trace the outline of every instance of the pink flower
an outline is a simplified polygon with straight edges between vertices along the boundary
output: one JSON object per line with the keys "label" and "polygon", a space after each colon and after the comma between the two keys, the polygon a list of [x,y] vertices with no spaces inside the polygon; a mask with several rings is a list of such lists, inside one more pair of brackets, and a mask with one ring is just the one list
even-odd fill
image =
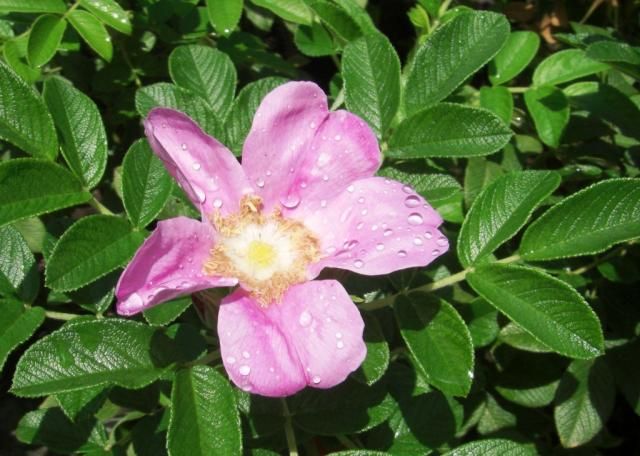
{"label": "pink flower", "polygon": [[447,241],[436,228],[442,223],[440,216],[409,187],[398,182],[374,176],[382,161],[375,135],[361,119],[346,111],[329,112],[325,95],[317,85],[307,82],[293,82],[282,85],[267,95],[257,111],[243,150],[242,166],[222,144],[205,134],[189,117],[175,110],[156,108],[145,119],[145,131],[152,148],[200,211],[203,221],[179,217],[159,222],[120,278],[116,291],[118,313],[128,316],[178,296],[213,287],[240,286],[221,302],[218,318],[218,333],[223,363],[232,381],[243,389],[267,396],[287,396],[307,387],[328,388],[340,383],[363,362],[366,352],[361,315],[342,286],[335,280],[312,280],[326,267],[346,269],[362,274],[375,275],[428,264],[448,249]]}

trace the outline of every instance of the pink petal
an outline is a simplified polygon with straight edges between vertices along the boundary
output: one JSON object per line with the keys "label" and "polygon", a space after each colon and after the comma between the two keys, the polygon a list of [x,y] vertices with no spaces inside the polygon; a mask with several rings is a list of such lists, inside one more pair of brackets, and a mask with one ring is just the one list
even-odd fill
{"label": "pink petal", "polygon": [[295,174],[295,179],[288,191],[289,199],[296,198],[300,200],[298,208],[303,209],[307,205],[329,200],[342,192],[345,188],[358,179],[372,177],[381,164],[381,155],[375,134],[363,120],[353,114],[343,110],[330,113],[320,127],[309,148],[301,157],[300,163]]}
{"label": "pink petal", "polygon": [[264,309],[260,308],[256,302],[244,292],[239,290],[223,300],[218,318],[218,331],[223,362],[232,381],[243,389],[267,396],[284,396],[293,394],[308,385],[319,388],[329,388],[341,382],[362,363],[366,354],[366,348],[362,336],[364,324],[358,310],[342,287],[338,282],[330,280],[309,282],[297,285],[288,290],[281,302]]}
{"label": "pink petal", "polygon": [[204,133],[196,123],[183,113],[171,109],[155,108],[150,112],[145,121],[145,132],[152,148],[163,161],[169,172],[178,182],[195,205],[200,208],[204,218],[216,208],[226,214],[238,210],[238,204],[243,194],[251,191],[251,187],[240,164],[228,149],[216,140]]}
{"label": "pink petal", "polygon": [[425,266],[448,250],[448,241],[437,228],[441,225],[442,220],[438,213],[419,195],[410,187],[399,182],[379,177],[374,177],[356,181],[334,199],[328,202],[326,208],[319,205],[309,207],[294,214],[320,238],[322,251],[328,256],[311,266],[311,277],[316,276],[325,266],[351,270],[365,275],[379,275],[410,267]]}
{"label": "pink petal", "polygon": [[295,347],[291,346],[285,333],[287,329],[274,323],[271,318],[271,313],[259,307],[258,303],[242,289],[238,289],[222,300],[218,317],[218,334],[222,359],[226,370],[231,380],[242,389],[266,396],[279,397],[293,394],[306,386],[306,380],[296,352]]}
{"label": "pink petal", "polygon": [[285,196],[295,177],[294,173],[298,167],[301,154],[310,149],[310,144],[321,124],[328,115],[327,99],[323,91],[312,82],[291,82],[282,85],[270,92],[263,100],[255,114],[252,126],[243,146],[242,165],[250,181],[262,197],[267,210],[279,203],[280,197]]}
{"label": "pink petal", "polygon": [[213,229],[209,224],[183,217],[160,221],[153,233],[147,238],[121,276],[116,288],[117,304],[117,312],[122,315],[132,315],[152,306],[172,299],[176,297],[209,288],[236,285],[238,280],[226,278],[206,276],[202,274],[202,265],[208,257],[213,244]]}

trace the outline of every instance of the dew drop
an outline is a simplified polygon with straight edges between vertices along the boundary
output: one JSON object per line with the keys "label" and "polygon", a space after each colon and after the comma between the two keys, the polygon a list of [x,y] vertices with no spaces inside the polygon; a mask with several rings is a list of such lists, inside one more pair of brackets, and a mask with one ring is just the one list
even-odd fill
{"label": "dew drop", "polygon": [[335,135],[335,138],[334,136],[335,141],[340,141],[342,139],[341,135]]}
{"label": "dew drop", "polygon": [[361,212],[362,217],[363,216],[366,216],[368,212],[368,210],[367,209],[363,209]]}
{"label": "dew drop", "polygon": [[310,313],[309,312],[305,310],[300,315],[298,320],[300,325],[304,327],[306,327],[310,325],[312,321],[312,317]]}
{"label": "dew drop", "polygon": [[181,149],[184,150],[186,150],[187,149],[187,145],[184,143],[181,144]]}
{"label": "dew drop", "polygon": [[343,245],[343,249],[345,249],[349,250],[355,247],[359,242],[356,240],[348,240],[350,241],[345,241]]}
{"label": "dew drop", "polygon": [[315,384],[319,384],[321,382],[321,378],[319,376],[315,376],[312,378],[312,382]]}
{"label": "dew drop", "polygon": [[353,193],[355,189],[356,188],[352,185],[351,185],[347,187],[347,191],[350,193]]}
{"label": "dew drop", "polygon": [[303,189],[307,187],[307,185],[306,181],[302,181],[300,184],[300,187]]}
{"label": "dew drop", "polygon": [[343,223],[347,220],[351,213],[352,209],[353,208],[349,207],[341,214],[340,221],[342,223]]}
{"label": "dew drop", "polygon": [[323,199],[323,200],[320,201],[320,206],[324,208],[327,206],[327,201]]}
{"label": "dew drop", "polygon": [[201,169],[201,164],[196,162],[192,164],[192,168],[197,171]]}
{"label": "dew drop", "polygon": [[440,254],[440,250],[439,249],[435,249],[432,251],[432,255],[435,256],[439,255]]}
{"label": "dew drop", "polygon": [[218,209],[222,207],[223,203],[221,199],[215,199],[213,202],[213,206]]}
{"label": "dew drop", "polygon": [[270,176],[272,175],[272,171],[271,170],[267,170],[266,172],[266,176]]}
{"label": "dew drop", "polygon": [[248,376],[250,374],[251,370],[250,366],[246,365],[244,365],[239,368],[239,373],[244,376]]}
{"label": "dew drop", "polygon": [[365,198],[364,197],[360,197],[357,201],[359,202],[357,203],[363,204],[365,202]]}
{"label": "dew drop", "polygon": [[357,224],[356,228],[357,230],[361,230],[363,228],[364,224],[364,222],[361,222]]}
{"label": "dew drop", "polygon": [[200,203],[204,203],[206,200],[206,195],[204,191],[201,188],[193,186],[195,187],[193,187],[194,193],[195,193],[197,198]]}
{"label": "dew drop", "polygon": [[358,259],[354,261],[354,267],[358,268],[359,269],[363,267],[364,266],[364,262],[362,260]]}
{"label": "dew drop", "polygon": [[419,197],[415,195],[407,196],[404,202],[405,206],[409,208],[413,208],[418,206],[420,205],[420,201]]}
{"label": "dew drop", "polygon": [[376,250],[379,251],[383,251],[385,247],[383,243],[378,243],[376,246]]}
{"label": "dew drop", "polygon": [[423,223],[423,216],[418,213],[412,213],[408,216],[407,220],[410,225],[414,225],[415,226],[419,225]]}
{"label": "dew drop", "polygon": [[417,237],[416,236],[413,240],[413,244],[417,246],[422,246],[423,244],[423,242],[421,238]]}
{"label": "dew drop", "polygon": [[336,332],[335,336],[337,340],[338,339],[341,339],[343,336],[341,332]]}
{"label": "dew drop", "polygon": [[280,199],[281,204],[285,207],[289,209],[292,209],[298,206],[300,202],[300,198],[295,194],[290,194]]}
{"label": "dew drop", "polygon": [[433,236],[431,231],[427,230],[424,234],[424,237],[427,239],[432,239]]}
{"label": "dew drop", "polygon": [[339,340],[336,344],[337,348],[340,349],[344,348],[344,342],[341,340]]}
{"label": "dew drop", "polygon": [[322,168],[323,167],[328,164],[328,163],[330,160],[330,155],[326,153],[322,153],[318,156],[317,163],[318,167]]}
{"label": "dew drop", "polygon": [[325,174],[322,179],[323,179],[323,181],[327,182],[329,180],[329,176]]}
{"label": "dew drop", "polygon": [[269,371],[270,373],[274,373],[275,372],[275,368],[273,367],[269,367]]}
{"label": "dew drop", "polygon": [[243,358],[248,359],[250,358],[250,353],[246,351],[242,351],[244,352],[242,354]]}
{"label": "dew drop", "polygon": [[444,237],[440,237],[436,240],[436,244],[440,246],[446,246],[448,243],[447,239]]}
{"label": "dew drop", "polygon": [[387,237],[392,235],[393,234],[393,230],[389,229],[385,229],[383,233],[383,236]]}
{"label": "dew drop", "polygon": [[309,128],[314,129],[315,129],[316,125],[315,122],[310,122],[309,124]]}
{"label": "dew drop", "polygon": [[226,360],[227,362],[227,363],[231,365],[235,363],[236,361],[235,357],[231,356],[229,356],[229,358],[228,356]]}
{"label": "dew drop", "polygon": [[260,188],[263,188],[265,184],[265,183],[264,179],[260,178],[259,177],[256,181],[256,185]]}
{"label": "dew drop", "polygon": [[397,253],[398,256],[403,258],[407,256],[407,252],[404,250],[399,250]]}
{"label": "dew drop", "polygon": [[413,189],[409,186],[406,185],[402,187],[403,192],[409,194],[413,193]]}

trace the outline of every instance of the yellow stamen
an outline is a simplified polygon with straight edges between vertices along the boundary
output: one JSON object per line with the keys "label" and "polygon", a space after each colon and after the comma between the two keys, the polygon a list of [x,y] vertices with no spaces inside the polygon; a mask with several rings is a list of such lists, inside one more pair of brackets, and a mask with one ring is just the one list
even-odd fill
{"label": "yellow stamen", "polygon": [[256,264],[261,267],[267,267],[271,265],[274,261],[276,255],[276,251],[274,249],[271,245],[261,241],[257,241],[253,240],[249,245],[248,250],[248,258],[251,262]]}

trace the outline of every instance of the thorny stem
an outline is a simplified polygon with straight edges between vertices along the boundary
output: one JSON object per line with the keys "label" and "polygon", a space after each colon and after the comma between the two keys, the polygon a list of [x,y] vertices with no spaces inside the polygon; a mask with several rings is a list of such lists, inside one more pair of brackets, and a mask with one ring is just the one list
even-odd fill
{"label": "thorny stem", "polygon": [[284,428],[290,456],[298,456],[297,445],[295,435],[292,425],[291,418],[291,414],[288,408],[285,398],[282,398],[281,401],[285,417],[285,421]]}
{"label": "thorny stem", "polygon": [[[408,290],[363,304],[359,307],[364,310],[373,310],[385,307],[391,305],[398,296],[411,292],[422,291],[434,291],[454,284],[463,281],[469,272],[473,271],[474,267],[470,267],[451,275],[425,285]],[[507,264],[520,260],[520,256],[516,254],[497,261],[499,263]]]}

